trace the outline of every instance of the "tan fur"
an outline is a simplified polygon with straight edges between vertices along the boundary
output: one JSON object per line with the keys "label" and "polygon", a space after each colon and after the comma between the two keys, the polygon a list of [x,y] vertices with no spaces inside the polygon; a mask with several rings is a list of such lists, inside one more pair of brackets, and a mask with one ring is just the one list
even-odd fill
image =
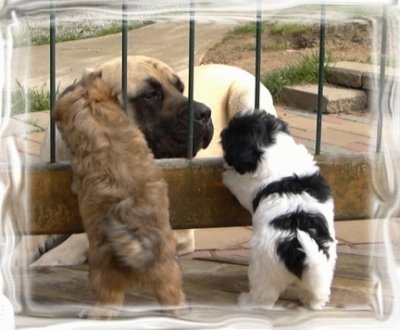
{"label": "tan fur", "polygon": [[[196,156],[197,158],[218,157],[222,157],[223,153],[220,143],[220,133],[227,125],[229,121],[235,113],[242,110],[253,109],[255,104],[255,76],[248,72],[238,67],[221,64],[204,64],[206,65],[195,66],[193,79],[194,89],[194,99],[205,104],[211,108],[211,116],[214,126],[214,134],[211,142],[207,148],[199,151]],[[260,86],[260,91],[259,108],[275,116],[277,116],[272,97],[268,89],[261,83]],[[188,68],[177,73],[187,88],[189,81]],[[184,95],[188,95],[188,89],[185,88]]]}
{"label": "tan fur", "polygon": [[[157,77],[166,92],[165,93],[167,98],[171,98],[171,102],[174,102],[174,96],[181,93],[176,88],[176,86],[181,84],[179,78],[172,68],[166,64],[154,58],[137,55],[135,56],[128,56],[127,61],[127,77],[128,95],[132,96],[137,94],[145,85],[146,81],[149,77]],[[122,69],[121,57],[117,57],[100,65],[98,69],[102,71],[102,78],[111,89],[111,90],[117,94],[121,105],[122,103],[122,79],[121,75]]]}
{"label": "tan fur", "polygon": [[[89,241],[89,255],[90,279],[92,290],[96,298],[98,307],[117,308],[123,304],[125,292],[138,284],[150,287],[154,292],[159,302],[164,305],[182,305],[184,301],[181,272],[176,260],[176,244],[169,220],[169,203],[166,184],[141,131],[125,115],[119,105],[117,98],[103,81],[98,73],[90,73],[74,90],[63,95],[56,104],[54,115],[59,129],[73,156],[74,189],[78,196],[80,213]],[[111,308],[99,316],[107,318],[112,315]]]}

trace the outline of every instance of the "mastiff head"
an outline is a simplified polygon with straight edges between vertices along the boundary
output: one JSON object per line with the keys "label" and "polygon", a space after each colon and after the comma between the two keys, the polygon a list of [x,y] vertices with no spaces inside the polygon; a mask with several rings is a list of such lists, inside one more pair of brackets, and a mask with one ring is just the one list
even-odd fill
{"label": "mastiff head", "polygon": [[[168,65],[154,58],[143,56],[128,56],[127,63],[127,96],[125,108],[127,114],[142,131],[156,158],[164,158],[185,157],[187,153],[187,147],[189,123],[188,98],[183,95],[184,85],[180,79]],[[211,118],[211,110],[204,104],[194,101],[193,106],[193,157],[200,149],[208,147],[213,135],[213,124]],[[96,69],[101,71],[102,78],[118,97],[120,104],[124,104],[122,89],[121,58],[119,57],[101,65]]]}

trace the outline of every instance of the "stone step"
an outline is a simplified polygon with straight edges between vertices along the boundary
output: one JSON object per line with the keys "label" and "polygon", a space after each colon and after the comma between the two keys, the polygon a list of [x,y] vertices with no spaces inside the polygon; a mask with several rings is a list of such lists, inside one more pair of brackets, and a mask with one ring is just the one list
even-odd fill
{"label": "stone step", "polygon": [[[367,107],[368,99],[367,95],[365,91],[339,87],[333,86],[324,86],[323,93],[323,105],[322,109],[323,113],[345,113],[363,110]],[[316,112],[317,108],[318,92],[318,84],[308,84],[306,85],[302,85],[288,86],[283,88],[283,101],[286,105],[307,111]]]}
{"label": "stone step", "polygon": [[[373,89],[377,90],[379,85],[380,67],[379,65],[344,61],[329,64],[325,77],[327,83],[351,88],[362,89],[369,91]],[[385,79],[386,83],[392,83],[396,76],[396,72],[394,68],[386,67],[385,70]]]}

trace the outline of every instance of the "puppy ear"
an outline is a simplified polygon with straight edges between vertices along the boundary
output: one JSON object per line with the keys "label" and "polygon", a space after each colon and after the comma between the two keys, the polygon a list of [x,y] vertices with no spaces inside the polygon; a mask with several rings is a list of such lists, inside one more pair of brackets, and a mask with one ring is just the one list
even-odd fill
{"label": "puppy ear", "polygon": [[95,79],[102,78],[102,71],[103,70],[99,69],[86,68],[83,73],[82,76],[81,81],[83,84],[88,83],[89,83],[95,80]]}
{"label": "puppy ear", "polygon": [[[258,137],[257,133],[240,131],[231,126],[223,130],[220,135],[222,148],[224,152],[224,159],[227,164],[235,169],[241,175],[254,172],[257,168],[258,163],[262,155],[262,150],[259,148]],[[235,125],[235,119],[233,121]]]}
{"label": "puppy ear", "polygon": [[264,112],[264,116],[263,120],[267,131],[271,133],[271,136],[273,136],[280,132],[283,132],[289,134],[288,128],[288,124],[280,119],[268,113]]}
{"label": "puppy ear", "polygon": [[85,68],[82,74],[83,76],[87,76],[96,71],[94,68]]}

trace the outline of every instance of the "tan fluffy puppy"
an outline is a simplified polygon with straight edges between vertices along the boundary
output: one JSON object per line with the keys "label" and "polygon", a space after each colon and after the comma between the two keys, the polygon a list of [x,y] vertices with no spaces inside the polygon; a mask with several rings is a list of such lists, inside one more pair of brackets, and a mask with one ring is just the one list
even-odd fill
{"label": "tan fluffy puppy", "polygon": [[142,133],[125,114],[119,105],[116,95],[112,95],[110,88],[101,80],[101,71],[89,73],[73,89],[66,92],[58,101],[54,110],[54,117],[61,133],[73,156],[73,188],[78,196],[80,213],[89,241],[89,262],[91,287],[97,301],[96,306],[103,309],[90,317],[110,318],[116,312],[111,310],[117,308],[123,304],[125,292],[138,284],[148,286],[153,290],[160,304],[178,306],[184,303],[181,272],[176,260],[176,244],[169,220],[169,203],[166,184]]}

